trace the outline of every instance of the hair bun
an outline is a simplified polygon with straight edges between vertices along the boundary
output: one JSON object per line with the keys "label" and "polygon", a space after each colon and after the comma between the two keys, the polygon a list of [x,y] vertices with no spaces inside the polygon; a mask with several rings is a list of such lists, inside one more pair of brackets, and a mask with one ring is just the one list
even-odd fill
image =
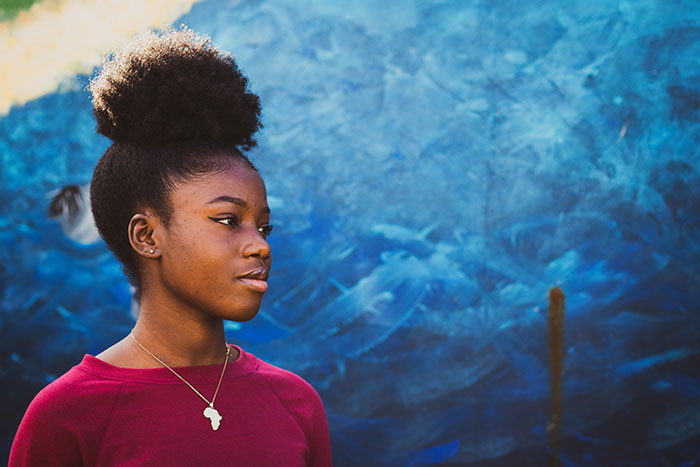
{"label": "hair bun", "polygon": [[210,141],[248,149],[256,145],[253,135],[262,125],[260,121],[260,105],[258,96],[247,91],[247,79],[240,71],[232,56],[215,48],[208,37],[196,34],[186,27],[143,34],[105,59],[102,69],[91,81],[88,87],[91,92],[98,132],[117,142],[156,144],[196,141]]}

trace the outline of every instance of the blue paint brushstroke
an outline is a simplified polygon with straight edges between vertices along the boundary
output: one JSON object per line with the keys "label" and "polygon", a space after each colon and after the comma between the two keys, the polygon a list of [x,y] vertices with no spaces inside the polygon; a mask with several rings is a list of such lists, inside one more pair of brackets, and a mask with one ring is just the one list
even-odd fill
{"label": "blue paint brushstroke", "polygon": [[[330,419],[335,465],[404,465],[417,464],[542,465],[547,459],[549,392],[546,317],[546,290],[558,284],[567,294],[561,452],[566,465],[682,465],[700,457],[698,421],[700,262],[700,104],[700,6],[690,1],[522,2],[353,2],[353,7],[319,0],[226,3],[212,0],[197,3],[183,20],[234,54],[264,103],[264,128],[252,158],[266,180],[276,231],[270,239],[274,258],[270,288],[259,316],[251,322],[226,326],[228,338],[263,358],[302,374],[320,391]],[[15,108],[0,120],[0,387],[3,398],[3,446],[8,446],[29,396],[79,360],[84,352],[96,353],[128,333],[130,290],[105,245],[75,245],[46,214],[48,192],[69,184],[85,184],[108,141],[95,134],[88,95],[70,89]],[[87,77],[75,77],[79,89]]]}

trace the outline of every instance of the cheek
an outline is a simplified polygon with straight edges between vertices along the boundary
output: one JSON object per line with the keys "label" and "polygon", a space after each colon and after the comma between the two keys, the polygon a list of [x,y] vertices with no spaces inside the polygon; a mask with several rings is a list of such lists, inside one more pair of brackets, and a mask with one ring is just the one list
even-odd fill
{"label": "cheek", "polygon": [[203,269],[207,262],[207,259],[202,247],[202,243],[196,240],[197,237],[186,231],[178,235],[172,235],[168,240],[167,249],[164,253],[163,258],[163,263],[164,273],[167,275],[175,274],[179,276],[190,274],[192,279],[197,279],[197,273]]}
{"label": "cheek", "polygon": [[215,282],[220,279],[231,274],[230,260],[232,255],[233,242],[226,238],[212,237],[205,238],[201,236],[195,240],[189,239],[179,243],[173,253],[172,262],[177,263],[177,268],[179,272],[191,275],[190,280],[194,282]]}

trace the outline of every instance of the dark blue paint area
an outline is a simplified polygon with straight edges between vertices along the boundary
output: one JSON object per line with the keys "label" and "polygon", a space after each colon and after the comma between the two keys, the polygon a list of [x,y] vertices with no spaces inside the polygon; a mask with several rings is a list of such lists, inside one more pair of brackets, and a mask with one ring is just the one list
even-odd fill
{"label": "dark blue paint area", "polygon": [[[309,2],[241,2],[234,7],[217,1],[198,2],[183,20],[234,54],[264,103],[264,129],[252,157],[266,180],[273,216],[273,272],[260,315],[250,323],[226,325],[229,338],[265,359],[302,374],[317,388],[327,407],[336,465],[543,465],[549,461],[550,381],[547,336],[547,290],[558,284],[566,294],[561,438],[559,450],[563,465],[690,465],[700,457],[700,317],[700,152],[700,7],[694,2],[557,2],[353,2],[352,8],[321,0]],[[130,327],[129,290],[105,245],[74,245],[47,216],[47,192],[63,185],[84,183],[108,142],[94,133],[88,96],[81,92],[55,93],[16,109],[0,120],[0,360],[5,446],[32,394],[87,353],[96,353],[124,335]]]}

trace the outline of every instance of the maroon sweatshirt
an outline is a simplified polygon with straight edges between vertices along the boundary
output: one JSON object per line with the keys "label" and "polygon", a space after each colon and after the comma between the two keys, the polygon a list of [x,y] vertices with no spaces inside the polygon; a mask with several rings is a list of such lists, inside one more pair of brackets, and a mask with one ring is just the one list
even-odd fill
{"label": "maroon sweatshirt", "polygon": [[[214,405],[222,418],[216,431],[212,429],[212,421],[203,415],[206,404],[199,396],[166,368],[148,369],[132,369],[116,367],[86,354],[81,363],[43,389],[31,403],[21,423],[10,452],[10,466],[130,466],[134,465],[183,466],[215,465],[240,466],[332,466],[327,420],[321,400],[313,388],[299,376],[269,364],[238,348],[241,356],[228,364]],[[224,364],[193,367],[179,367],[174,369],[210,401],[215,390]]]}

